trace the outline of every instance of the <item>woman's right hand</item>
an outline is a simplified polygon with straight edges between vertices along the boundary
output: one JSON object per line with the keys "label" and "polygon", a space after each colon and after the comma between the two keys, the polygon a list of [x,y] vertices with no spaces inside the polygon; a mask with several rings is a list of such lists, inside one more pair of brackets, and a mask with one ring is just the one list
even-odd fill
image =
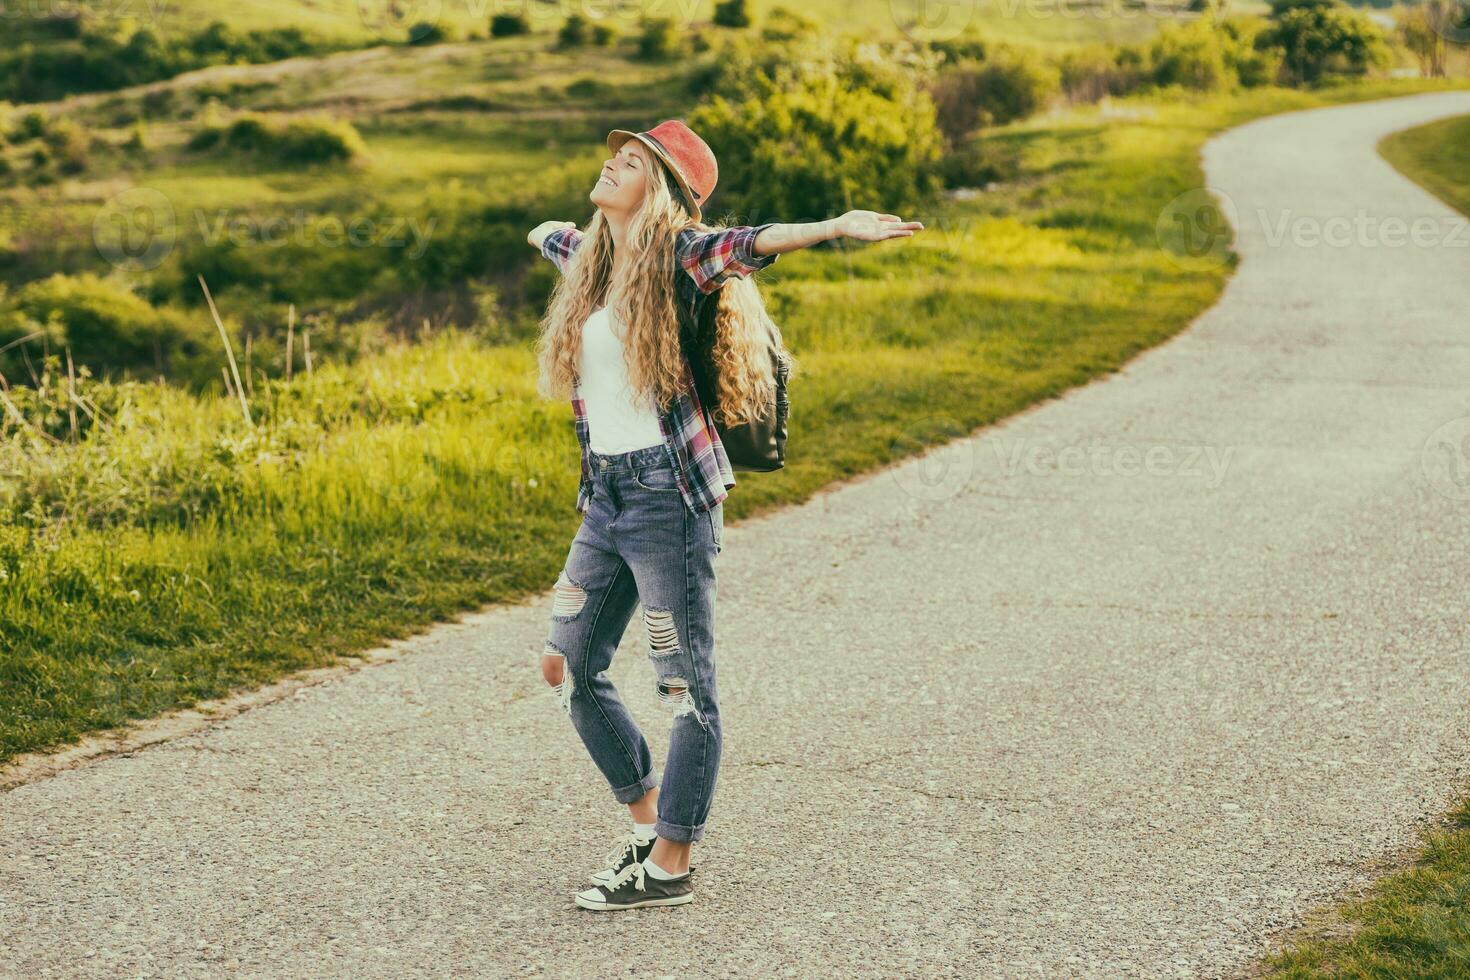
{"label": "woman's right hand", "polygon": [[554,231],[569,228],[576,229],[575,222],[553,220],[544,222],[532,229],[527,238],[529,244],[539,250],[545,238]]}

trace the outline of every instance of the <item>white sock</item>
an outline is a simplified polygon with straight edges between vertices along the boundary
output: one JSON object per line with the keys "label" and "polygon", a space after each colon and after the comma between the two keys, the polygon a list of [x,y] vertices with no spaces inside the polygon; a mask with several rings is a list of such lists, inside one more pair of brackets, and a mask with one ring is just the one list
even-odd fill
{"label": "white sock", "polygon": [[655,836],[655,831],[656,823],[640,823],[634,820],[633,824],[635,833],[642,837],[646,838]]}
{"label": "white sock", "polygon": [[647,873],[652,877],[662,880],[669,880],[681,877],[685,872],[678,874],[673,874],[666,871],[653,862],[651,856],[645,859],[642,863]]}

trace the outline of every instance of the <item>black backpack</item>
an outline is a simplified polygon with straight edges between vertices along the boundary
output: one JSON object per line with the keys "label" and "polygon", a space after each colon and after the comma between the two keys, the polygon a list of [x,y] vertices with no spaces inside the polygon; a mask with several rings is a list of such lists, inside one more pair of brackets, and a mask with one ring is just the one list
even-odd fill
{"label": "black backpack", "polygon": [[768,414],[740,425],[728,427],[719,421],[716,413],[717,373],[711,359],[719,292],[701,293],[688,277],[680,272],[677,276],[676,305],[679,310],[681,347],[690,365],[698,395],[735,471],[769,472],[781,469],[785,463],[789,403],[787,385],[790,373],[790,362],[784,350],[775,342],[770,347],[774,378],[774,415]]}

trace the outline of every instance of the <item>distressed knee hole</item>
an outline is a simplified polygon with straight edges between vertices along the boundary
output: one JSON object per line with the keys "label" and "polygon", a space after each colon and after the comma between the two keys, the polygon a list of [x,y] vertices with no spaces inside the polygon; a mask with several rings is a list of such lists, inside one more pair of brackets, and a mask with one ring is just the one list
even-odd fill
{"label": "distressed knee hole", "polygon": [[586,602],[587,596],[586,591],[570,580],[563,568],[556,583],[552,614],[556,616],[575,616],[580,612]]}
{"label": "distressed knee hole", "polygon": [[542,670],[544,678],[564,709],[570,714],[570,702],[573,691],[572,674],[567,668],[565,655],[548,640],[542,652]]}
{"label": "distressed knee hole", "polygon": [[692,713],[701,725],[705,725],[705,719],[697,707],[684,679],[676,677],[657,681],[657,691],[660,702],[670,708],[674,717],[685,714]]}
{"label": "distressed knee hole", "polygon": [[678,635],[671,610],[644,610],[645,624],[650,646],[650,655],[654,657],[664,657],[678,653],[679,645]]}

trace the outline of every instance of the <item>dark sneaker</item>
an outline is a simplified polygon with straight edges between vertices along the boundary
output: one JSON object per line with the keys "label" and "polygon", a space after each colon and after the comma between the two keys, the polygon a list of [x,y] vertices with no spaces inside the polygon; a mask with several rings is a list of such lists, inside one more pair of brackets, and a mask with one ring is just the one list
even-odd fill
{"label": "dark sneaker", "polygon": [[658,879],[648,874],[642,862],[626,865],[607,885],[600,885],[576,894],[573,899],[580,907],[595,910],[618,910],[644,907],[682,905],[693,901],[692,873],[687,872],[671,880]]}
{"label": "dark sneaker", "polygon": [[[629,865],[640,862],[651,854],[656,837],[652,836],[645,838],[630,832],[618,838],[605,860],[609,863],[607,867],[590,875],[589,880],[595,884],[610,884],[615,877]],[[692,863],[688,872],[693,873],[695,868]]]}

